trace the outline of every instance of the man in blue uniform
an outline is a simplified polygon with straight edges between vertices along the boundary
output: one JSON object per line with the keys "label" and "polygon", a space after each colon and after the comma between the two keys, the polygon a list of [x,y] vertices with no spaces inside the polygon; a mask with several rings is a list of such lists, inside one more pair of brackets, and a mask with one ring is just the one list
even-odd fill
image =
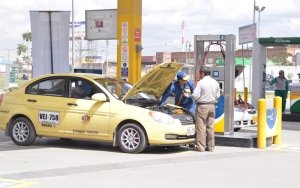
{"label": "man in blue uniform", "polygon": [[192,93],[194,92],[194,86],[193,82],[189,80],[189,75],[188,75],[183,71],[179,71],[177,74],[177,80],[171,83],[166,90],[163,95],[161,101],[161,105],[165,104],[168,97],[173,94],[175,95],[175,105],[181,106],[182,107],[188,110],[194,115],[195,115],[195,103],[192,97]]}

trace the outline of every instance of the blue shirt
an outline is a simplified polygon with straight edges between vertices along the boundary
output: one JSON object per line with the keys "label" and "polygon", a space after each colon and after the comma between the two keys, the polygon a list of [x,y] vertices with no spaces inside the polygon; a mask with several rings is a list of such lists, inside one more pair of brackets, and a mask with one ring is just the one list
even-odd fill
{"label": "blue shirt", "polygon": [[[175,95],[175,105],[181,106],[182,107],[188,110],[194,115],[195,115],[195,103],[192,97],[192,93],[194,92],[194,85],[192,81],[189,81],[185,83],[185,84],[181,86],[178,80],[176,80],[170,84],[164,93],[161,100],[161,104],[165,104],[166,101],[169,96],[173,94]],[[186,97],[182,94],[187,90],[189,90],[189,97]]]}

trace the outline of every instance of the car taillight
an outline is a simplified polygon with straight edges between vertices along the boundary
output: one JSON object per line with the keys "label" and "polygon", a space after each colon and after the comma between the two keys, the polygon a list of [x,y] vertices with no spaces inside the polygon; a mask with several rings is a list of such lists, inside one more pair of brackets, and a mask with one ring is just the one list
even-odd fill
{"label": "car taillight", "polygon": [[3,94],[1,94],[0,97],[0,105],[1,105],[3,98]]}

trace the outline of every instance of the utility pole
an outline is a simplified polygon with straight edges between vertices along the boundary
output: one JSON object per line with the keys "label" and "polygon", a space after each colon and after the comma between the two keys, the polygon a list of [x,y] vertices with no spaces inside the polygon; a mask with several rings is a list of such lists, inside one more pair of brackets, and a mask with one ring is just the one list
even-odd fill
{"label": "utility pole", "polygon": [[254,0],[253,13],[253,25],[255,22],[255,17],[256,7],[255,9],[256,5],[256,0]]}
{"label": "utility pole", "polygon": [[74,54],[74,0],[72,0],[72,61],[71,68],[71,72],[74,72],[74,61],[75,63]]}
{"label": "utility pole", "polygon": [[108,54],[109,42],[110,41],[106,40],[106,74],[108,77],[108,68],[109,70],[108,61]]}
{"label": "utility pole", "polygon": [[182,33],[181,42],[182,47],[182,51],[184,51],[184,39],[185,41],[184,36],[184,32],[185,24],[184,19],[181,24]]}
{"label": "utility pole", "polygon": [[188,64],[189,63],[190,55],[190,51],[191,45],[189,41],[186,41],[185,45],[186,51],[186,56],[185,63]]}

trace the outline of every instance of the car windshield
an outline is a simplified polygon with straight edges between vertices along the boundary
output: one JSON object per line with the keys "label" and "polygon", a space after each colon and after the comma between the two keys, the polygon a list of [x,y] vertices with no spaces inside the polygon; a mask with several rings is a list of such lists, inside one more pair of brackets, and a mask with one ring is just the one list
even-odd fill
{"label": "car windshield", "polygon": [[[133,86],[129,83],[123,80],[119,79],[116,79],[105,78],[101,79],[97,79],[94,81],[96,81],[104,87],[115,97],[119,99],[122,99],[128,92]],[[131,99],[145,99],[147,100],[156,98],[153,96],[151,96],[145,93],[144,93],[141,92],[134,95],[128,97],[129,101]]]}

